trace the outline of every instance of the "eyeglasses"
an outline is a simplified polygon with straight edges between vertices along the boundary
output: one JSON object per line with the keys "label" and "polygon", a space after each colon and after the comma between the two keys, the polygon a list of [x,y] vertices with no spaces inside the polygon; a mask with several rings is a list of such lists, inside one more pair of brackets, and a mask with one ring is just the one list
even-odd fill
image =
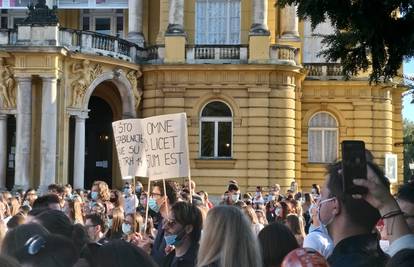
{"label": "eyeglasses", "polygon": [[39,235],[35,235],[28,240],[27,241],[24,246],[26,252],[30,255],[34,255],[38,254],[41,249],[45,247],[46,241],[43,237]]}
{"label": "eyeglasses", "polygon": [[98,225],[84,225],[85,228],[96,227]]}
{"label": "eyeglasses", "polygon": [[161,194],[157,193],[151,192],[150,197],[158,196],[157,197],[163,196]]}

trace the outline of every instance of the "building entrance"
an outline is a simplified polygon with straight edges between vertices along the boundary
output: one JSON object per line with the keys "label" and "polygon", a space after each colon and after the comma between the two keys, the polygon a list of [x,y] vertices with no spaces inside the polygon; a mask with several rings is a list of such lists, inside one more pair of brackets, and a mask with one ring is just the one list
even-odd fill
{"label": "building entrance", "polygon": [[85,180],[84,185],[86,189],[90,189],[95,180],[101,180],[106,182],[110,187],[112,184],[112,179],[113,139],[112,129],[113,113],[109,104],[103,99],[97,96],[91,96],[88,107],[89,111],[89,117],[86,121],[85,158]]}

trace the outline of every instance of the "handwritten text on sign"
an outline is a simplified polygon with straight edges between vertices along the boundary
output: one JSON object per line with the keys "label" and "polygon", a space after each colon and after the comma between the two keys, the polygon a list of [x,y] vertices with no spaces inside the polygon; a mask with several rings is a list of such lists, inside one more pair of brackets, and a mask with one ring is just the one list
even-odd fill
{"label": "handwritten text on sign", "polygon": [[167,178],[182,177],[188,176],[188,158],[186,114],[184,113],[164,115],[142,119],[130,119],[117,121],[113,123],[113,128],[120,166],[122,175],[125,180],[135,176],[148,177],[152,180]]}

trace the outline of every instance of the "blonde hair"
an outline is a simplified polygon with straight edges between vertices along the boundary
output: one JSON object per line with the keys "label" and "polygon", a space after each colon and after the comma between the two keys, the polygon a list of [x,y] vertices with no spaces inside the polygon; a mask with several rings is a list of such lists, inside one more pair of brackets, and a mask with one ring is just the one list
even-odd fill
{"label": "blonde hair", "polygon": [[124,213],[122,208],[118,207],[117,207],[112,210],[112,229],[111,233],[117,232],[121,231],[122,227],[122,223],[124,222]]}
{"label": "blonde hair", "polygon": [[261,267],[262,263],[258,240],[254,236],[249,222],[244,214],[238,208],[231,206],[217,206],[209,211],[206,220],[205,228],[200,243],[197,267],[206,266],[217,261],[221,267],[231,266],[246,267],[254,266]]}
{"label": "blonde hair", "polygon": [[242,209],[244,213],[249,219],[252,225],[253,224],[258,224],[259,222],[259,220],[256,214],[256,213],[252,207],[245,205],[247,206],[243,206]]}
{"label": "blonde hair", "polygon": [[103,181],[95,181],[93,184],[93,186],[97,186],[98,188],[99,196],[100,198],[103,202],[111,200],[110,199],[110,193],[109,188],[107,183]]}
{"label": "blonde hair", "polygon": [[84,224],[84,220],[82,206],[83,205],[82,201],[80,197],[76,197],[72,200],[68,201],[68,204],[70,208],[70,213],[69,211],[70,218],[72,221],[72,223],[78,223],[83,225]]}
{"label": "blonde hair", "polygon": [[17,214],[18,213],[19,213],[20,206],[21,206],[17,198],[15,197],[14,197],[11,199],[10,216],[13,216]]}
{"label": "blonde hair", "polygon": [[133,223],[132,227],[133,232],[138,233],[140,233],[140,229],[143,228],[144,224],[144,220],[142,216],[138,213],[136,212],[134,213],[130,213],[125,216],[125,217],[130,216],[132,219]]}

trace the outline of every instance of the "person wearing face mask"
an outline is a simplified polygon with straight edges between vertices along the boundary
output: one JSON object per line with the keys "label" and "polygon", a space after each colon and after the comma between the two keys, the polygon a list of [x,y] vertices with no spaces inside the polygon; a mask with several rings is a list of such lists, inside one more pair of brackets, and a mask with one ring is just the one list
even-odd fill
{"label": "person wearing face mask", "polygon": [[[110,193],[109,188],[106,182],[102,181],[95,181],[93,184],[90,195],[91,197],[92,202],[100,203],[104,205],[105,213],[108,214],[112,210],[114,206],[113,205],[110,201]],[[92,203],[91,208],[93,205]]]}
{"label": "person wearing face mask", "polygon": [[161,266],[166,267],[192,267],[196,266],[196,262],[199,245],[199,241],[201,236],[202,222],[202,216],[200,210],[194,205],[187,202],[178,202],[172,206],[169,216],[164,222],[163,228],[165,232],[164,239],[171,252],[164,258]]}
{"label": "person wearing face mask", "polygon": [[122,225],[122,231],[124,235],[123,239],[129,242],[130,242],[134,235],[134,234],[138,234],[143,233],[144,229],[144,221],[143,217],[139,214],[135,212],[134,213],[126,215],[124,221]]}
{"label": "person wearing face mask", "polygon": [[125,199],[125,213],[127,214],[131,214],[136,212],[136,208],[138,207],[138,201],[139,203],[137,196],[132,192],[132,188],[130,184],[128,183],[126,183],[123,189],[123,191]]}
{"label": "person wearing face mask", "polygon": [[262,194],[262,188],[259,186],[256,187],[256,192],[254,197],[253,200],[253,204],[256,205],[264,205],[265,202],[263,197]]}
{"label": "person wearing face mask", "polygon": [[[377,235],[372,233],[377,222],[381,217],[380,211],[363,199],[354,199],[352,195],[344,192],[343,185],[342,167],[341,162],[337,162],[328,167],[328,173],[322,190],[320,200],[318,207],[318,218],[321,224],[326,228],[334,243],[334,249],[328,260],[330,267],[347,266],[385,266],[388,256],[381,250]],[[367,177],[374,176],[378,177],[378,182],[389,188],[389,183],[382,171],[378,166],[368,161],[367,172]]]}
{"label": "person wearing face mask", "polygon": [[84,226],[86,230],[91,241],[99,244],[103,244],[108,242],[109,241],[105,236],[106,231],[107,229],[105,225],[105,221],[102,218],[102,217],[97,214],[90,214],[85,217],[85,224]]}
{"label": "person wearing face mask", "polygon": [[229,184],[228,187],[228,192],[227,205],[233,205],[240,201],[240,192],[239,188],[237,184]]}
{"label": "person wearing face mask", "polygon": [[143,192],[143,186],[141,182],[137,181],[136,180],[135,187],[135,193],[138,199],[139,199],[141,195]]}
{"label": "person wearing face mask", "polygon": [[125,219],[123,209],[119,207],[117,207],[112,210],[112,214],[108,216],[108,228],[107,237],[111,240],[117,239],[121,239],[123,234],[122,229],[122,225]]}
{"label": "person wearing face mask", "polygon": [[[149,209],[157,215],[153,216],[158,220],[157,230],[157,234],[152,246],[151,253],[152,258],[157,262],[157,264],[161,265],[163,260],[166,255],[165,251],[166,243],[164,237],[163,221],[168,218],[167,215],[167,210],[169,211],[174,204],[178,201],[178,192],[179,192],[177,184],[172,181],[165,180],[165,184],[166,192],[164,192],[164,187],[162,181],[158,181],[154,182],[151,194],[147,201],[148,201]],[[142,238],[144,239],[137,239],[136,244],[145,250],[148,245],[148,239]]]}
{"label": "person wearing face mask", "polygon": [[317,251],[327,259],[331,254],[333,249],[333,242],[328,233],[326,227],[320,224],[318,217],[318,204],[312,204],[309,209],[309,213],[311,218],[311,224],[308,235],[305,238],[303,242],[303,248],[311,248]]}

